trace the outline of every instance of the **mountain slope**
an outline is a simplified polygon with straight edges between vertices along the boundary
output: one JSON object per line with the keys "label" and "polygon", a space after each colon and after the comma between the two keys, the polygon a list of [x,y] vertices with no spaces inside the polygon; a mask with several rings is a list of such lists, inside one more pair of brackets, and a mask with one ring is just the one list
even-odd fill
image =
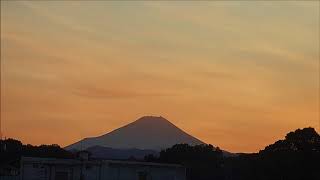
{"label": "mountain slope", "polygon": [[176,144],[182,143],[186,143],[190,145],[204,144],[203,142],[192,136],[186,133],[164,118],[162,117],[149,116],[145,116],[129,124],[104,135],[98,137],[86,138],[78,142],[73,144],[66,147],[67,150],[78,149],[76,150],[86,149],[93,146],[101,146],[119,149],[130,149],[134,148],[139,149],[150,149],[158,151],[162,149],[168,148]]}

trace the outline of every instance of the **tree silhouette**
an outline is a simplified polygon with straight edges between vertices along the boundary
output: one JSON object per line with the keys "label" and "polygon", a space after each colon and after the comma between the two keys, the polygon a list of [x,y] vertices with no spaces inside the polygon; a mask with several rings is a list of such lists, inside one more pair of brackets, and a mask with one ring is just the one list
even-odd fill
{"label": "tree silhouette", "polygon": [[58,145],[55,144],[51,145],[46,145],[34,146],[29,144],[25,145],[23,145],[20,141],[13,139],[9,139],[5,140],[0,140],[0,164],[5,163],[10,161],[19,160],[22,156],[37,157],[42,157],[63,158],[73,158],[74,156],[72,153],[63,149]]}
{"label": "tree silhouette", "polygon": [[280,140],[268,146],[263,150],[258,153],[246,154],[241,154],[231,157],[224,157],[222,152],[219,148],[215,148],[211,145],[206,145],[190,146],[186,144],[179,144],[160,152],[160,156],[157,158],[151,155],[146,157],[146,160],[150,161],[172,163],[178,163],[186,166],[188,170],[187,173],[188,180],[207,180],[211,179],[228,180],[298,180],[319,180],[320,178],[319,168],[320,156],[320,135],[312,128],[305,128],[303,129],[299,129],[286,135],[284,140]]}

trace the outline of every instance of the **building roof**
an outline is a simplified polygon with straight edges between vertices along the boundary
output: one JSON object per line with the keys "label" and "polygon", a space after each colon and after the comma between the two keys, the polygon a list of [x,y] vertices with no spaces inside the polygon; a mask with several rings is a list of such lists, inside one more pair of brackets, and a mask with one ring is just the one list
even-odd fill
{"label": "building roof", "polygon": [[[130,161],[114,160],[104,160],[94,159],[96,160],[92,160],[84,161],[88,164],[97,164],[97,165],[101,164],[120,165],[132,165],[147,166],[164,167],[168,167],[183,168],[183,166],[178,164],[154,163],[152,162]],[[84,162],[78,159],[68,159],[50,158],[30,157],[22,157],[21,160],[24,163],[40,163],[38,162],[45,164],[54,164],[73,165],[80,165]]]}
{"label": "building roof", "polygon": [[174,164],[160,163],[147,162],[135,161],[129,161],[113,160],[104,160],[104,162],[106,162],[110,164],[122,164],[126,165],[124,164],[131,165],[138,165],[155,166],[172,167],[182,168],[183,166],[178,164]]}

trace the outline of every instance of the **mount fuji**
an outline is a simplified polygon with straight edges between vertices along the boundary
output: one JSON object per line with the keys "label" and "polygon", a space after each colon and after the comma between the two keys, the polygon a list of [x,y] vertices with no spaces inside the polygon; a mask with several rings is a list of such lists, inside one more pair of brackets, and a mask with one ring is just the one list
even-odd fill
{"label": "mount fuji", "polygon": [[101,136],[96,137],[86,138],[68,146],[64,149],[71,150],[81,150],[99,146],[111,148],[116,149],[131,149],[150,150],[159,151],[163,149],[169,148],[176,144],[185,143],[191,145],[206,144],[198,139],[188,134],[170,122],[166,119],[162,117],[150,116],[144,116],[133,122],[129,124],[114,130],[108,133]]}

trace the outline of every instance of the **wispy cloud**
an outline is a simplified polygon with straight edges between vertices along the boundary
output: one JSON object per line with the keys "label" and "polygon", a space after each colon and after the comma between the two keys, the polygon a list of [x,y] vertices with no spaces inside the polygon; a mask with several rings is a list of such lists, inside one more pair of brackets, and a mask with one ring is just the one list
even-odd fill
{"label": "wispy cloud", "polygon": [[[57,14],[58,13],[53,13],[47,8],[50,7],[50,3],[55,3],[53,2],[39,2],[25,1],[21,1],[20,3],[29,8],[35,13],[39,16],[42,16],[46,18],[53,23],[57,23],[57,24],[65,26],[75,31],[83,32],[88,33],[95,33],[95,31],[94,29],[87,26],[82,25],[77,21],[71,19],[65,16]],[[71,6],[72,8],[72,3]]]}
{"label": "wispy cloud", "polygon": [[[106,129],[111,129],[148,112],[166,115],[172,120],[183,121],[180,125],[206,141],[224,146],[226,142],[238,142],[225,148],[237,151],[253,151],[260,148],[256,143],[262,139],[246,138],[268,133],[272,127],[293,128],[307,124],[312,125],[318,123],[319,89],[319,2],[274,2],[197,1],[175,2],[83,1],[1,1],[1,60],[4,64],[1,68],[2,97],[1,118],[7,123],[8,134],[20,137],[31,137],[30,143],[41,143],[28,125],[34,119],[43,120],[38,126],[46,130],[46,121],[57,119],[75,128],[77,132],[90,126],[90,132],[102,132]],[[207,127],[207,131],[213,131],[220,128],[220,132],[236,133],[238,136],[229,136],[221,139],[212,134],[197,130],[198,125]],[[64,128],[60,133],[71,138],[56,137],[63,146],[80,137]],[[230,126],[231,122],[237,122],[242,126],[235,130]],[[25,124],[25,131],[15,130],[17,124]],[[267,128],[260,121],[260,116],[264,116],[264,120],[268,120]],[[124,104],[129,106],[123,114]],[[109,126],[111,118],[114,126]],[[256,129],[250,133],[247,129]],[[240,144],[248,144],[247,148]],[[305,119],[311,119],[306,124]]]}
{"label": "wispy cloud", "polygon": [[162,92],[150,92],[142,91],[130,90],[130,88],[126,89],[115,89],[117,88],[110,89],[94,87],[80,87],[82,88],[77,88],[72,91],[74,95],[83,97],[87,98],[102,99],[126,99],[131,98],[156,97],[165,97],[176,96],[175,94]]}
{"label": "wispy cloud", "polygon": [[204,76],[205,77],[215,79],[232,80],[232,79],[234,80],[239,78],[239,76],[235,75],[235,74],[223,72],[213,71],[202,71],[197,74],[199,74]]}

